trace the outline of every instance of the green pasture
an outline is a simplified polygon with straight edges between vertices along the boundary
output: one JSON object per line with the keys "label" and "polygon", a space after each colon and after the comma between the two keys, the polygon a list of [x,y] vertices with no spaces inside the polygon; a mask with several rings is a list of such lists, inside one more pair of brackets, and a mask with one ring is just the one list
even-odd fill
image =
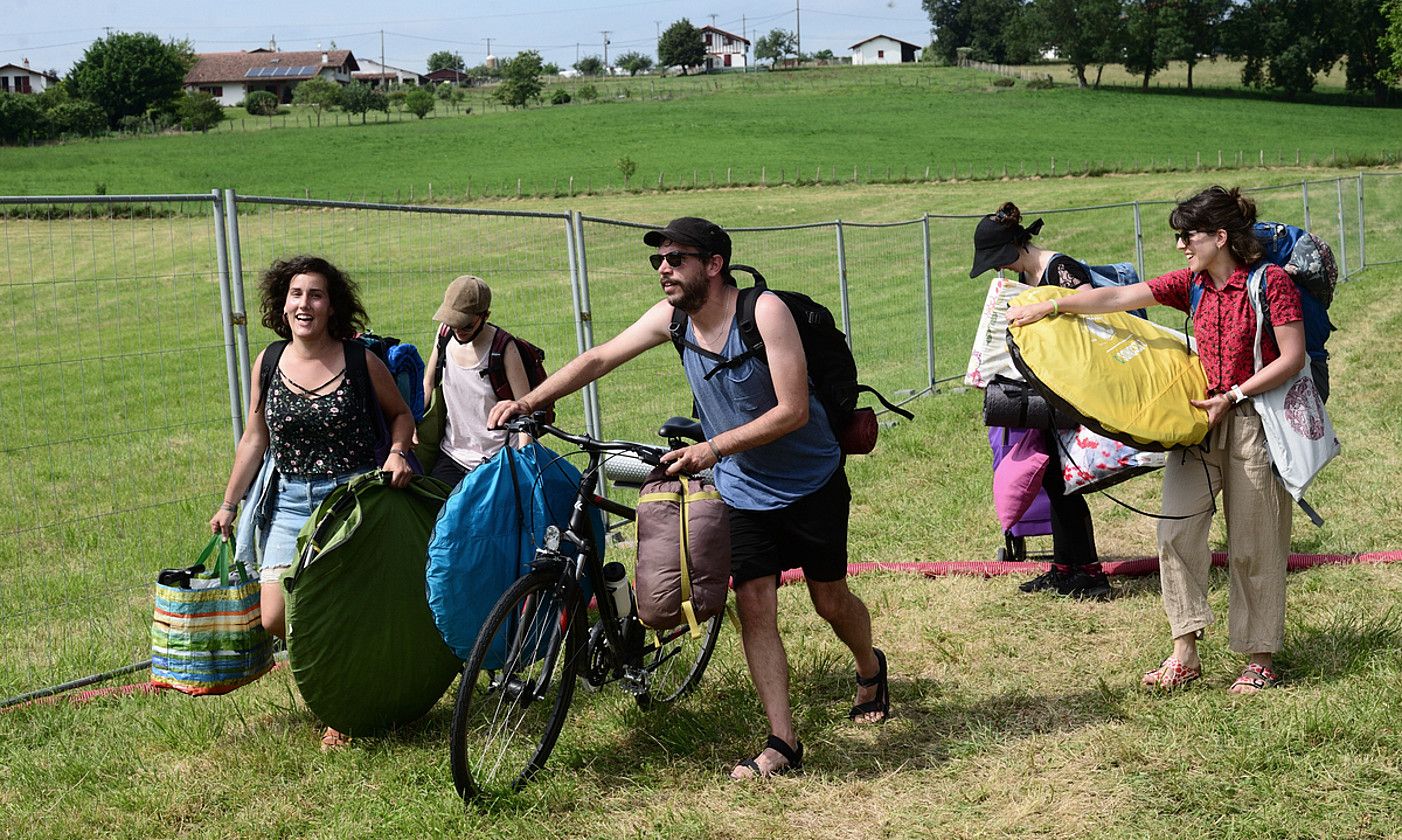
{"label": "green pasture", "polygon": [[[446,767],[451,696],[409,730],[325,756],[317,750],[316,727],[285,668],[223,699],[135,695],[0,711],[0,836],[477,835],[609,837],[1140,836],[1150,831],[1254,837],[1395,836],[1402,758],[1396,723],[1402,700],[1402,566],[1358,564],[1292,575],[1285,665],[1289,688],[1246,702],[1224,693],[1241,662],[1225,648],[1226,577],[1214,576],[1219,625],[1205,640],[1206,680],[1181,698],[1143,697],[1134,683],[1168,651],[1155,578],[1116,581],[1120,598],[1103,605],[1019,596],[1013,580],[875,574],[854,579],[892,661],[897,718],[879,730],[849,727],[850,664],[795,587],[781,593],[797,710],[811,768],[805,776],[752,787],[727,784],[723,772],[762,743],[764,724],[730,628],[700,694],[666,713],[641,714],[619,693],[580,693],[561,744],[539,784],[486,813],[462,809]],[[150,218],[0,217],[0,434],[0,467],[0,697],[145,659],[153,572],[192,560],[220,495],[232,455],[211,219],[203,206]],[[239,222],[252,322],[257,322],[254,275],[277,255],[322,252],[359,279],[376,329],[424,344],[445,282],[468,270],[493,283],[495,320],[544,346],[553,368],[576,353],[563,220],[244,206]],[[918,419],[885,430],[876,454],[849,462],[854,494],[853,561],[987,560],[1002,541],[992,511],[980,395],[949,382],[912,404]],[[1391,485],[1402,462],[1402,373],[1377,350],[1402,328],[1398,265],[1376,265],[1339,289],[1331,412],[1345,448],[1309,493],[1328,521],[1321,530],[1296,517],[1295,551],[1352,553],[1402,548]],[[500,208],[659,222],[683,213],[705,215],[734,227],[844,220],[860,224],[985,211],[1010,198],[1029,210],[1180,197],[1214,176],[1183,173],[1013,182],[715,190],[494,202]],[[921,225],[844,228],[853,338],[864,379],[888,392],[926,387]],[[961,375],[987,280],[967,280],[971,219],[931,219],[937,379]],[[594,340],[615,334],[659,294],[636,228],[585,222]],[[606,435],[646,440],[661,418],[690,408],[671,347],[657,348],[600,384]],[[837,308],[834,228],[736,233],[736,258]],[[1045,243],[1097,262],[1134,259],[1130,209],[1048,214]],[[1402,181],[1392,176],[1367,180],[1368,261],[1401,260]],[[1103,557],[1152,555],[1154,524],[1098,497],[1091,500]],[[1297,186],[1260,195],[1263,216],[1299,222],[1299,183],[1317,170],[1240,173],[1243,184]],[[1357,259],[1354,201],[1337,236],[1333,184],[1311,187],[1315,226]],[[1146,270],[1178,268],[1162,205],[1144,206]],[[1152,476],[1122,486],[1124,500],[1153,509],[1160,491]],[[576,395],[562,405],[562,425],[580,428],[583,404]],[[269,334],[250,326],[254,353]]]}
{"label": "green pasture", "polygon": [[1079,173],[1173,170],[1386,162],[1397,159],[1402,110],[1279,101],[1239,96],[1144,95],[1127,89],[1084,91],[1065,86],[1041,91],[993,86],[994,75],[952,68],[916,67],[852,68],[687,78],[612,80],[599,85],[607,95],[594,103],[437,116],[419,121],[260,130],[220,130],[207,135],[111,138],[44,147],[0,149],[0,194],[32,195],[109,193],[198,192],[229,185],[250,194],[467,203],[485,196],[515,196],[549,196],[624,189],[617,161],[626,156],[637,164],[630,188],[749,184],[920,181]]}

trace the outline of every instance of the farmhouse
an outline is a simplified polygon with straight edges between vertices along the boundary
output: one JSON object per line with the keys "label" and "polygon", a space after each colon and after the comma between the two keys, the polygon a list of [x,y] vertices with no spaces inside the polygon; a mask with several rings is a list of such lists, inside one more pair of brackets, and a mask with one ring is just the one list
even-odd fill
{"label": "farmhouse", "polygon": [[350,50],[310,51],[280,51],[260,48],[252,51],[201,53],[196,55],[196,62],[185,78],[185,90],[210,93],[224,106],[237,105],[249,93],[262,90],[274,93],[282,103],[290,103],[296,84],[312,78],[321,77],[346,85],[360,67]]}
{"label": "farmhouse", "polygon": [[373,87],[378,87],[396,84],[405,85],[417,85],[422,83],[423,76],[415,72],[382,64],[376,61],[368,59],[359,59],[360,70],[351,73],[355,81],[361,81]]}
{"label": "farmhouse", "polygon": [[41,94],[46,88],[59,82],[59,77],[51,73],[38,72],[31,69],[27,57],[22,66],[11,63],[0,65],[0,92],[10,92],[24,94]]}
{"label": "farmhouse", "polygon": [[876,35],[851,45],[851,64],[856,65],[908,63],[917,61],[916,51],[922,49],[917,45],[885,35]]}
{"label": "farmhouse", "polygon": [[728,68],[745,68],[748,63],[747,58],[750,41],[743,37],[708,25],[699,29],[705,46],[706,54],[704,65],[706,72]]}
{"label": "farmhouse", "polygon": [[456,85],[467,86],[471,85],[471,78],[466,72],[451,68],[443,68],[429,73],[423,76],[424,83],[437,85],[445,82]]}

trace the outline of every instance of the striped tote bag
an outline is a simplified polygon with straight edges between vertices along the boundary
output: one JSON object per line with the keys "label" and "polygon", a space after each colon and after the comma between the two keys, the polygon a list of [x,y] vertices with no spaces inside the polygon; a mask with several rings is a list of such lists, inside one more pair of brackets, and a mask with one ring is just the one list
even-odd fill
{"label": "striped tote bag", "polygon": [[[156,584],[151,639],[152,652],[151,683],[158,687],[170,688],[192,695],[222,695],[261,676],[273,667],[271,638],[261,625],[260,582],[243,563],[230,564],[231,544],[215,536],[191,568],[162,571]],[[217,549],[217,558],[212,567],[206,565]]]}

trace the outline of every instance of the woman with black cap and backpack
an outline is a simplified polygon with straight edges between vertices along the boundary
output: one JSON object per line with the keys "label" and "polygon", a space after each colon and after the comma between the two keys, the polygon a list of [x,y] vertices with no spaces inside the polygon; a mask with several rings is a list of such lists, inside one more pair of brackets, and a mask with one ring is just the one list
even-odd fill
{"label": "woman with black cap and backpack", "polygon": [[[1053,561],[1049,571],[1020,585],[1020,590],[1028,593],[1044,591],[1081,599],[1102,600],[1109,598],[1112,592],[1108,579],[1099,566],[1090,511],[1084,497],[1078,494],[1066,495],[1059,448],[1054,444],[1048,447],[1049,458],[1042,485],[1050,501],[1053,544]],[[970,273],[971,279],[993,268],[1018,273],[1027,285],[1055,285],[1073,289],[1089,288],[1092,280],[1084,264],[1063,254],[1038,247],[1031,241],[1044,225],[1040,218],[1025,228],[1020,222],[1022,214],[1014,203],[1006,202],[995,213],[982,218],[974,233],[974,263]]]}

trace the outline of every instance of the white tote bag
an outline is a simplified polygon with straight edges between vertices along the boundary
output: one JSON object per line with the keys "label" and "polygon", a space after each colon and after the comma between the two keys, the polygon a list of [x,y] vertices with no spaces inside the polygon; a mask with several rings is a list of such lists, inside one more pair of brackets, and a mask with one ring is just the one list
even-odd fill
{"label": "white tote bag", "polygon": [[983,389],[998,375],[1021,381],[1023,377],[1013,364],[1007,345],[1007,327],[1006,312],[1010,300],[1031,287],[1007,278],[995,277],[991,283],[985,300],[963,383],[972,387]]}
{"label": "white tote bag", "polygon": [[[1251,398],[1262,421],[1272,463],[1282,484],[1318,526],[1323,520],[1301,497],[1319,471],[1342,450],[1307,364],[1284,384]],[[1262,290],[1265,268],[1264,264],[1249,276],[1247,292],[1256,314],[1256,331],[1254,349],[1255,371],[1263,367],[1261,344],[1267,304]]]}

